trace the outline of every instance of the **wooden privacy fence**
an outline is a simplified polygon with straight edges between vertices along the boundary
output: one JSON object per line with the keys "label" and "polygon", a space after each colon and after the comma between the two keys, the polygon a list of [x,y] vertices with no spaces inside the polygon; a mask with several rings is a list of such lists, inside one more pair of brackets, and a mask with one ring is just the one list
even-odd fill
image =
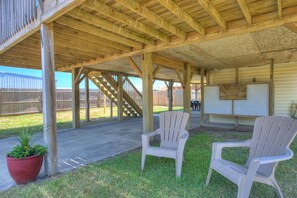
{"label": "wooden privacy fence", "polygon": [[[154,91],[153,98],[153,103],[154,105],[163,106],[168,106],[168,91],[166,90],[157,90],[159,91]],[[173,90],[173,106],[182,106],[183,104],[183,91],[181,90]]]}
{"label": "wooden privacy fence", "polygon": [[[0,89],[0,115],[16,115],[42,112],[42,94],[41,90],[27,89]],[[57,103],[57,110],[60,111],[67,110],[71,109],[72,94],[71,90],[63,89],[58,89],[56,93]],[[102,93],[97,90],[90,90],[90,107],[96,107],[103,106],[104,102],[104,97]],[[80,90],[80,107],[83,108],[85,107],[85,90]],[[106,104],[109,105],[111,104],[108,98],[106,100]]]}
{"label": "wooden privacy fence", "polygon": [[[0,116],[11,115],[17,115],[42,112],[42,94],[41,90],[31,89],[0,89]],[[57,103],[57,111],[70,110],[71,108],[72,97],[72,93],[70,89],[57,89],[56,95]],[[101,91],[97,90],[90,90],[90,107],[104,107],[104,95]],[[168,100],[167,95],[168,93],[165,89],[164,91],[154,91],[153,102],[154,105],[164,106],[168,106]],[[182,90],[173,90],[173,106],[183,106],[183,97]],[[85,90],[81,89],[80,92],[80,107],[83,108],[85,107]],[[133,99],[141,106],[142,100],[139,96],[140,93],[131,93],[128,95],[134,95]],[[106,106],[110,106],[110,101],[108,97],[106,97]],[[125,89],[125,91],[130,92],[129,90]]]}

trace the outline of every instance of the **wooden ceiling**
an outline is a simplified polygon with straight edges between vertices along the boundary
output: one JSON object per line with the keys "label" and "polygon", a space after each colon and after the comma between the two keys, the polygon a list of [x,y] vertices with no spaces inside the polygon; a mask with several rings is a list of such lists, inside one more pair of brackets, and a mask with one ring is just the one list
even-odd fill
{"label": "wooden ceiling", "polygon": [[[234,67],[263,65],[274,59],[276,63],[283,62],[297,61],[296,47],[297,41],[297,0],[88,0],[54,21],[54,33],[55,65],[57,70],[68,71],[72,68],[84,66],[111,71],[120,71],[134,75],[137,75],[127,58],[132,57],[136,64],[141,68],[142,52],[154,52],[159,56],[169,57],[169,60],[176,59],[176,66],[188,62],[195,68],[203,67],[207,70]],[[11,66],[41,69],[40,33],[37,32],[0,55],[0,64]],[[155,66],[164,65],[155,77],[165,79],[176,79],[175,71],[171,69],[169,64],[175,65],[174,61],[161,60],[157,58],[160,62],[155,62]]]}

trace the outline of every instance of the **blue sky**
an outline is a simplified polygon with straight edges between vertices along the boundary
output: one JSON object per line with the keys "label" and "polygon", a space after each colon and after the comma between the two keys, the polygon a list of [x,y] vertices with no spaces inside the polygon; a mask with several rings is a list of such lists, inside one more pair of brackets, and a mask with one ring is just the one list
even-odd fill
{"label": "blue sky", "polygon": [[[30,69],[16,68],[14,67],[0,66],[0,72],[6,72],[18,74],[27,75],[37,77],[42,77],[42,71],[40,70]],[[55,72],[56,75],[55,76],[57,84],[57,88],[65,88],[70,89],[71,87],[71,82],[72,76],[71,78],[71,73],[61,72]],[[142,84],[140,79],[131,77],[130,79],[132,82],[137,88],[140,92],[142,89]],[[165,85],[163,81],[156,81],[154,84],[154,89],[158,89],[165,86]],[[90,84],[90,89],[95,89],[97,88],[91,81]],[[81,83],[81,88],[84,88],[84,82]]]}

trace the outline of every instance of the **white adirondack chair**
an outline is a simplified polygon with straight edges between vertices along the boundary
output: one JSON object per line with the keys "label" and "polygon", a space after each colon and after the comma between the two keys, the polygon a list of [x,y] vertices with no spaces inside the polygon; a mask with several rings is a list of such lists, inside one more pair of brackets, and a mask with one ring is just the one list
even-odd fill
{"label": "white adirondack chair", "polygon": [[[189,117],[188,113],[172,111],[167,111],[169,112],[160,113],[159,120],[160,128],[153,132],[142,135],[142,156],[141,169],[143,170],[145,162],[146,155],[150,155],[160,157],[172,158],[176,160],[176,176],[180,178],[183,158],[183,152],[185,144],[188,138],[189,134],[185,129]],[[159,147],[150,146],[149,142],[150,138],[159,134],[161,142]]]}
{"label": "white adirondack chair", "polygon": [[[222,175],[230,180],[238,186],[238,191],[237,198],[247,198],[249,195],[253,181],[264,183],[272,186],[276,189],[279,196],[283,197],[281,190],[274,176],[275,170],[278,162],[291,159],[293,157],[293,153],[289,148],[289,147],[295,136],[297,131],[297,121],[286,117],[274,116],[268,116],[266,117],[256,118],[252,139],[244,142],[218,142],[213,144],[212,151],[212,156],[208,175],[206,185],[208,185],[213,170],[215,170]],[[222,149],[226,147],[249,147],[250,149],[249,157],[246,164],[242,166],[221,158]]]}

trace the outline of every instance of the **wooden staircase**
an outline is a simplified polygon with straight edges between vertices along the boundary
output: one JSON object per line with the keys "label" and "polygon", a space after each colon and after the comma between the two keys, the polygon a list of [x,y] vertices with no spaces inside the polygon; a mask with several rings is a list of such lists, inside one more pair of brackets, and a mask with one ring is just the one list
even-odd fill
{"label": "wooden staircase", "polygon": [[[89,79],[110,99],[113,103],[117,105],[117,92],[118,84],[116,80],[108,73],[103,72],[101,73],[93,74],[89,75]],[[130,96],[124,89],[123,92],[123,104],[122,109],[124,114],[128,116],[139,117],[143,116],[142,115],[142,110],[139,106]]]}

